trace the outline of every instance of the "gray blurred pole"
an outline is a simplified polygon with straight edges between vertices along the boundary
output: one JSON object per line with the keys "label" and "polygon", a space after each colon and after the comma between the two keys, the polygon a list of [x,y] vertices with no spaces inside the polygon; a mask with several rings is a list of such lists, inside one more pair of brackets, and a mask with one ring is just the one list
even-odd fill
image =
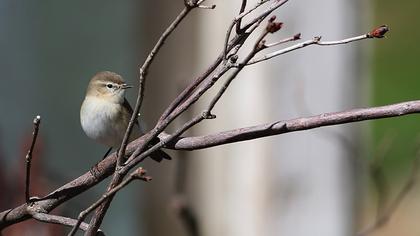
{"label": "gray blurred pole", "polygon": [[[201,152],[202,158],[194,161],[194,175],[196,180],[191,187],[194,191],[196,209],[198,213],[204,235],[239,235],[243,236],[264,235],[321,235],[325,236],[352,235],[353,197],[354,192],[353,169],[347,149],[340,140],[343,135],[346,139],[354,140],[356,131],[338,127],[285,135],[215,148]],[[326,48],[308,48],[257,66],[250,67],[235,80],[225,96],[217,106],[215,112],[217,119],[206,123],[194,131],[198,133],[212,133],[219,130],[324,112],[340,110],[353,107],[358,100],[357,88],[361,75],[357,61],[357,46],[346,46]],[[285,37],[301,31],[304,40],[321,35],[325,40],[352,36],[359,20],[357,2],[340,0],[324,0],[322,1],[290,1],[287,5],[277,12],[278,20],[285,22],[285,29],[271,39]],[[237,11],[241,1],[214,1],[219,7],[212,13],[203,13],[196,31],[199,37],[197,44],[198,68],[203,66],[220,51],[226,28]],[[357,32],[361,33],[367,28],[363,28]],[[249,1],[250,6],[256,1]]]}

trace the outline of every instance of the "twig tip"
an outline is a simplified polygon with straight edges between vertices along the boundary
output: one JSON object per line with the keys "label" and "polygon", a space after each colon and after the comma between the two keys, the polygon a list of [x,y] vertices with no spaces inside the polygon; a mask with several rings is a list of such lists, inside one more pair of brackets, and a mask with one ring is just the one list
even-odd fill
{"label": "twig tip", "polygon": [[367,37],[372,38],[381,38],[385,37],[385,34],[389,31],[389,27],[386,25],[382,25],[380,26],[375,28],[367,34]]}
{"label": "twig tip", "polygon": [[266,29],[266,31],[270,33],[274,33],[281,29],[283,25],[283,23],[281,22],[277,22],[275,21],[276,17],[274,16],[273,16],[269,19]]}
{"label": "twig tip", "polygon": [[38,124],[39,124],[41,120],[41,116],[39,115],[38,115],[34,118],[33,123],[37,125]]}
{"label": "twig tip", "polygon": [[152,177],[150,176],[146,176],[147,171],[144,168],[140,167],[136,169],[132,174],[132,176],[133,178],[143,180],[143,181],[148,182],[152,180]]}
{"label": "twig tip", "polygon": [[150,176],[145,176],[141,179],[144,180],[146,182],[148,182],[152,180],[152,177]]}
{"label": "twig tip", "polygon": [[317,36],[313,38],[313,40],[316,44],[317,43],[321,40],[322,36]]}

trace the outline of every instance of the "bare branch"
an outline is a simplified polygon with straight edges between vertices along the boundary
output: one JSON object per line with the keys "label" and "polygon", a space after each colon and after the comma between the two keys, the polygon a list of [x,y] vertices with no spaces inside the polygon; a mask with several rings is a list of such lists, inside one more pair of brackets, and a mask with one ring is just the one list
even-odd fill
{"label": "bare branch", "polygon": [[197,87],[200,84],[217,68],[222,61],[223,57],[223,54],[220,54],[216,60],[209,67],[204,73],[196,78],[188,87],[183,90],[171,104],[167,108],[159,119],[158,123],[163,123],[164,121],[183,101],[192,94],[192,93]]}
{"label": "bare branch", "polygon": [[265,13],[254,18],[253,23],[248,25],[253,27],[248,27],[247,32],[243,32],[236,36],[231,40],[229,42],[230,34],[237,21],[257,8],[266,2],[269,2],[264,0],[259,2],[256,6],[247,11],[245,11],[234,19],[228,29],[226,36],[224,48],[222,55],[220,55],[204,74],[205,75],[199,77],[178,96],[165,111],[159,120],[154,133],[159,133],[171,122],[184,111],[197,101],[199,97],[217,82],[213,78],[206,78],[223,62],[226,63],[227,55],[230,50],[234,49],[236,53],[245,42],[248,37],[265,18],[276,9],[283,5],[288,0],[277,1],[264,12]]}
{"label": "bare branch", "polygon": [[[219,100],[225,92],[231,83],[237,76],[248,62],[261,50],[265,47],[264,42],[264,38],[265,38],[267,34],[275,32],[281,28],[281,23],[279,22],[275,22],[275,17],[273,16],[269,21],[266,28],[259,37],[256,41],[252,50],[245,58],[238,68],[231,74],[230,73],[229,77],[221,88],[216,95],[211,101],[207,109],[208,114],[211,115],[211,112],[214,107]],[[229,63],[228,67],[232,66]]]}
{"label": "bare branch", "polygon": [[[387,31],[383,30],[381,31],[384,34],[380,37],[378,32],[376,36],[372,36],[372,33],[368,33],[363,35],[358,36],[335,41],[321,41],[321,37],[315,37],[311,40],[308,40],[304,42],[276,51],[271,53],[269,53],[259,58],[257,58],[249,62],[247,65],[250,65],[258,63],[290,52],[299,49],[312,45],[327,46],[337,45],[344,44],[361,40],[375,38],[382,38],[383,36]],[[381,29],[385,26],[381,26],[380,29]],[[373,30],[374,33],[377,30]]]}
{"label": "bare branch", "polygon": [[226,60],[229,51],[229,47],[233,44],[228,43],[233,29],[236,24],[236,31],[238,37],[242,38],[240,45],[242,45],[247,38],[259,25],[268,15],[288,1],[289,0],[277,1],[274,3],[262,14],[258,16],[253,18],[250,23],[248,23],[244,28],[239,28],[243,18],[258,8],[265,3],[270,0],[261,0],[253,7],[246,11],[242,9],[241,5],[241,13],[233,19],[226,33],[225,39],[224,50],[223,55]]}
{"label": "bare branch", "polygon": [[32,155],[36,142],[38,134],[41,118],[38,114],[34,119],[33,122],[33,126],[32,140],[31,145],[25,158],[26,162],[26,172],[25,195],[26,203],[29,203],[30,201],[30,173],[31,167]]}
{"label": "bare branch", "polygon": [[128,171],[136,165],[141,162],[146,158],[152,153],[160,149],[166,145],[168,143],[174,140],[181,135],[187,130],[196,124],[200,122],[205,119],[213,119],[214,117],[209,115],[207,110],[203,112],[203,113],[195,117],[186,123],[171,135],[168,135],[157,144],[138,156],[136,156],[132,154],[133,159],[128,159],[121,171],[123,172]]}
{"label": "bare branch", "polygon": [[[339,112],[321,114],[319,115],[282,121],[278,121],[261,125],[246,127],[203,136],[188,137],[180,138],[175,141],[168,144],[165,148],[181,150],[193,150],[206,148],[237,142],[286,133],[334,125],[343,124],[367,120],[371,120],[406,115],[416,113],[420,113],[420,100],[400,103],[385,106],[357,109]],[[164,138],[167,134],[162,134],[161,137]]]}
{"label": "bare branch", "polygon": [[[239,18],[236,24],[236,33],[239,34],[241,33],[241,22],[242,18]],[[247,0],[242,0],[241,6],[240,9],[239,14],[242,14],[245,10],[247,4]]]}
{"label": "bare branch", "polygon": [[236,16],[234,20],[237,21],[241,20],[242,19],[246,16],[248,15],[255,10],[265,3],[269,2],[269,0],[262,0],[258,2],[255,5],[249,9],[245,11],[245,10],[241,12],[238,16]]}
{"label": "bare branch", "polygon": [[267,47],[265,48],[268,48],[276,46],[289,42],[293,41],[300,40],[301,34],[299,33],[291,37],[286,38],[278,41],[274,43],[264,45]]}
{"label": "bare branch", "polygon": [[139,86],[138,95],[131,119],[128,126],[119,151],[119,159],[118,164],[122,165],[125,152],[125,150],[133,127],[137,118],[143,99],[144,95],[144,91],[148,70],[153,61],[155,57],[162,47],[167,39],[180,23],[188,14],[192,8],[190,7],[185,7],[179,14],[175,19],[163,33],[147,57],[145,61],[139,70]]}
{"label": "bare branch", "polygon": [[[192,119],[175,132],[174,134],[167,137],[162,141],[150,149],[143,153],[137,157],[133,154],[127,161],[125,166],[122,171],[128,170],[142,161],[147,157],[149,152],[151,153],[156,150],[162,147],[167,143],[172,141],[181,135],[187,130],[196,124],[200,122],[205,119],[213,119],[216,117],[210,113],[214,107],[226,90],[230,84],[243,68],[244,66],[240,67],[242,68],[237,68],[229,77],[225,83],[216,95],[209,104],[207,109],[201,114]],[[253,49],[247,56],[242,64],[245,65],[250,60],[254,57],[257,52],[263,49],[263,40],[266,35],[270,33],[276,32],[282,26],[275,22],[275,17],[272,17],[269,21],[266,29],[256,41]],[[213,76],[214,80],[212,80],[212,83],[208,83],[207,87],[203,87],[196,91],[195,95],[191,96],[190,98],[194,99],[194,98],[198,99],[204,92],[214,84],[217,80],[221,76],[231,68],[231,64],[226,63],[220,72]],[[193,104],[195,102],[191,102],[189,105]]]}
{"label": "bare branch", "polygon": [[[36,220],[41,222],[48,223],[57,224],[66,226],[73,227],[77,224],[77,220],[71,218],[54,215],[43,213],[38,212],[31,215]],[[89,225],[85,222],[81,222],[79,226],[80,230],[86,231]],[[98,236],[102,235],[104,236],[105,235],[102,230],[98,230]]]}
{"label": "bare branch", "polygon": [[[264,11],[259,15],[256,17],[243,27],[243,29],[247,30],[248,29],[253,27],[251,26],[257,27],[259,23],[272,13],[274,11],[282,6],[289,1],[287,0],[277,0],[273,2],[271,6],[270,6]],[[262,3],[264,3],[263,1]]]}
{"label": "bare branch", "polygon": [[151,180],[151,177],[147,176],[145,176],[146,172],[143,168],[140,167],[131,173],[128,178],[127,178],[115,187],[108,191],[99,199],[94,203],[86,209],[80,213],[77,220],[68,236],[74,236],[77,231],[80,227],[83,221],[90,212],[91,212],[101,205],[103,202],[111,197],[117,192],[127,185],[132,181],[136,179],[139,179],[147,182]]}

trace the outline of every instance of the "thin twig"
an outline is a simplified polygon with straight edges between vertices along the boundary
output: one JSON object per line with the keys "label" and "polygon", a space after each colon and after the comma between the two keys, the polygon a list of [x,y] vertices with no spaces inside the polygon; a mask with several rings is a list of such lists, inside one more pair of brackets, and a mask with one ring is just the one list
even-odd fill
{"label": "thin twig", "polygon": [[121,166],[124,160],[125,150],[133,127],[138,117],[138,115],[143,99],[144,95],[144,91],[148,70],[153,61],[155,57],[162,47],[167,39],[180,23],[188,14],[192,8],[190,7],[185,7],[178,15],[165,31],[164,31],[159,39],[151,51],[148,55],[145,61],[139,70],[139,86],[138,95],[134,109],[120,148],[119,151],[119,159],[116,166]]}
{"label": "thin twig", "polygon": [[[245,9],[242,10],[242,6],[245,4],[246,6],[246,1],[243,1],[241,7],[240,14],[233,19],[226,32],[224,47],[223,53],[225,61],[227,59],[228,59],[229,50],[231,49],[228,48],[234,48],[231,46],[236,46],[229,43],[230,36],[234,27],[235,27],[236,24],[236,31],[237,37],[242,38],[240,45],[243,45],[244,42],[247,38],[258,26],[260,22],[261,22],[270,14],[276,9],[282,5],[284,4],[282,4],[278,6],[270,9],[265,12],[268,14],[261,16],[261,15],[256,17],[251,21],[254,22],[247,25],[249,26],[242,28],[240,26],[243,18],[248,15],[252,12],[260,7],[265,3],[269,1],[270,0],[261,0],[248,10],[245,11]],[[250,31],[249,29],[253,24],[254,26]],[[244,32],[246,31],[248,29],[248,32]]]}
{"label": "thin twig", "polygon": [[38,114],[34,119],[33,122],[33,127],[32,140],[31,145],[25,158],[26,162],[26,174],[25,193],[25,197],[26,203],[30,203],[30,175],[31,167],[32,155],[36,142],[38,134],[41,118]]}
{"label": "thin twig", "polygon": [[282,6],[289,1],[287,0],[276,0],[276,1],[264,11],[259,15],[252,20],[241,29],[243,30],[247,30],[253,26],[255,27],[255,24],[257,24],[263,20],[267,17],[274,11]]}
{"label": "thin twig", "polygon": [[[224,47],[224,51],[223,53],[225,61],[227,59],[229,58],[227,56],[228,54],[229,40],[234,26],[236,25],[236,34],[239,35],[243,34],[243,32],[241,28],[241,21],[243,17],[244,16],[240,17],[235,17],[235,18],[231,23],[229,26],[227,31],[226,32]],[[240,8],[239,15],[241,15],[245,10],[247,2],[247,0],[242,0],[242,3]],[[257,5],[257,7],[261,4]]]}
{"label": "thin twig", "polygon": [[344,44],[365,39],[369,39],[368,38],[366,34],[365,35],[361,35],[359,36],[337,41],[320,42],[321,38],[322,37],[315,37],[311,40],[308,40],[298,44],[270,53],[250,61],[247,65],[251,65],[254,64],[282,55],[311,45],[328,46],[335,45]]}
{"label": "thin twig", "polygon": [[[239,18],[236,24],[236,33],[239,34],[241,33],[241,22],[242,18]],[[247,0],[242,0],[241,6],[240,9],[239,14],[242,14],[245,10],[247,4]]]}
{"label": "thin twig", "polygon": [[[32,217],[36,220],[41,222],[48,223],[57,224],[66,226],[73,227],[77,224],[77,220],[71,218],[55,215],[54,215],[38,212],[32,214]],[[80,230],[86,231],[88,227],[88,224],[84,222],[81,222],[79,226]],[[105,235],[102,230],[98,230],[98,236],[103,235]]]}
{"label": "thin twig", "polygon": [[150,181],[152,177],[145,176],[146,172],[143,168],[140,167],[131,173],[128,177],[115,187],[103,194],[101,198],[100,198],[94,203],[87,208],[79,214],[77,222],[74,225],[71,231],[68,235],[69,236],[74,236],[77,231],[85,218],[90,213],[98,207],[106,200],[110,198],[112,196],[117,192],[127,185],[132,181],[136,179],[139,179],[145,181]]}
{"label": "thin twig", "polygon": [[[237,21],[239,19],[260,6],[267,1],[260,1],[255,8],[253,8],[249,11],[245,11],[233,20],[231,25],[228,29],[223,52],[217,59],[215,63],[211,66],[211,70],[207,71],[206,76],[197,78],[187,89],[186,88],[168,108],[161,117],[155,129],[155,133],[160,133],[166,126],[198,100],[201,95],[214,85],[215,81],[210,77],[206,82],[206,77],[213,71],[214,71],[221,62],[226,62],[228,52],[233,48],[237,51],[241,47],[256,28],[268,15],[288,1],[284,0],[282,1],[278,1],[266,10],[264,14],[257,16],[253,21],[252,27],[245,32],[239,35],[236,35],[233,39],[229,41],[230,32],[233,28]],[[192,93],[198,87],[199,92]]]}
{"label": "thin twig", "polygon": [[179,105],[180,104],[187,98],[188,98],[197,87],[200,84],[217,68],[222,61],[223,59],[223,54],[220,54],[216,60],[209,67],[203,74],[199,76],[187,87],[186,87],[168,107],[164,112],[159,119],[158,124],[163,122]]}
{"label": "thin twig", "polygon": [[[208,113],[211,114],[211,111],[222,96],[229,86],[230,84],[237,76],[248,62],[261,50],[262,50],[261,44],[263,40],[269,32],[266,29],[259,37],[256,41],[256,42],[251,52],[249,53],[241,64],[239,64],[243,66],[238,67],[233,73],[229,75],[229,77],[225,82],[216,95],[211,101],[208,107]],[[270,25],[273,22],[269,22]]]}
{"label": "thin twig", "polygon": [[[241,20],[242,19],[246,16],[250,14],[252,12],[257,9],[262,5],[265,3],[269,2],[269,0],[262,0],[258,2],[254,5],[254,6],[245,11],[244,11],[237,16],[236,16],[234,20],[237,21]],[[242,31],[241,29],[240,31]]]}
{"label": "thin twig", "polygon": [[278,41],[273,43],[267,44],[265,45],[267,49],[268,48],[276,46],[289,42],[295,41],[300,39],[301,34],[299,33],[295,35]]}
{"label": "thin twig", "polygon": [[[237,45],[242,46],[244,42],[248,37],[250,33],[238,35],[229,41],[231,31],[235,24],[238,19],[240,19],[251,12],[256,9],[264,3],[269,1],[267,0],[263,0],[246,12],[244,12],[234,19],[229,27],[227,31],[227,35],[225,39],[224,48],[221,54],[217,58],[202,75],[198,76],[191,84],[180,93],[177,97],[168,107],[164,112],[159,119],[158,124],[164,123],[164,120],[167,119],[170,114],[183,102],[189,97],[190,97],[194,90],[213,72],[214,72],[219,65],[228,58],[227,54],[231,49],[235,48],[236,51],[238,51],[240,47]],[[176,118],[176,116],[173,116],[172,119]]]}
{"label": "thin twig", "polygon": [[[290,52],[299,49],[312,45],[325,46],[339,45],[366,39],[377,38],[382,38],[387,31],[388,30],[381,32],[384,34],[374,36],[370,33],[340,40],[334,41],[321,41],[321,37],[315,37],[311,40],[308,40],[304,42],[276,51],[250,61],[247,65],[250,65],[258,63]],[[383,28],[385,26],[381,26],[373,30],[374,31],[379,28]]]}
{"label": "thin twig", "polygon": [[139,88],[138,92],[139,94],[137,102],[138,102],[139,106],[136,105],[136,109],[138,107],[140,108],[136,110],[138,111],[133,111],[133,113],[131,117],[126,131],[123,138],[122,143],[118,151],[118,156],[117,161],[116,168],[120,168],[123,162],[125,157],[125,153],[128,142],[130,136],[135,123],[136,123],[138,117],[138,113],[143,101],[144,95],[145,83],[145,79],[146,77],[141,75],[141,73],[140,72],[139,84]]}

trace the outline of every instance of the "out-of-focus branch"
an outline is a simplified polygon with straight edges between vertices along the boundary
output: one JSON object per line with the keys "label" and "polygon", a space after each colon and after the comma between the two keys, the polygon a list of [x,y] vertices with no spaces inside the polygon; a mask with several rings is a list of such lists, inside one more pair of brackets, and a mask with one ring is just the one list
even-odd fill
{"label": "out-of-focus branch", "polygon": [[380,142],[374,155],[374,157],[369,166],[370,174],[373,184],[374,189],[376,193],[377,199],[376,216],[377,220],[378,218],[383,217],[382,216],[387,204],[389,196],[389,185],[382,165],[383,161],[389,150],[392,145],[393,139],[393,135],[392,137],[389,133],[384,135]]}
{"label": "out-of-focus branch", "polygon": [[175,179],[175,192],[172,198],[171,202],[171,206],[177,214],[179,219],[182,223],[190,236],[200,236],[200,227],[199,222],[197,216],[194,211],[190,204],[189,205],[187,199],[185,191],[186,183],[188,178],[189,156],[183,156],[178,159],[177,164]]}
{"label": "out-of-focus branch", "polygon": [[379,229],[387,224],[404,199],[412,189],[414,185],[417,180],[419,167],[420,151],[418,151],[415,159],[413,163],[412,169],[410,174],[402,188],[398,193],[394,200],[391,202],[385,210],[383,210],[381,215],[377,217],[375,221],[357,234],[357,236],[366,236],[370,234]]}
{"label": "out-of-focus branch", "polygon": [[36,142],[38,134],[40,124],[41,120],[41,118],[39,115],[34,118],[33,123],[34,128],[33,126],[32,140],[31,145],[25,158],[26,164],[26,172],[25,191],[25,197],[26,203],[30,203],[30,175],[31,167],[32,155]]}

